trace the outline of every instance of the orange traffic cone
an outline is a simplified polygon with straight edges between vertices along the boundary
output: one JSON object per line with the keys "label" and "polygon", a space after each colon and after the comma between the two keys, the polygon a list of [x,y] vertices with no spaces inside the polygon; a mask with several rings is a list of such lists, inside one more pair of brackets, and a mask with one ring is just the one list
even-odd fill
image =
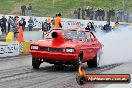
{"label": "orange traffic cone", "polygon": [[19,31],[18,37],[17,40],[19,42],[24,42],[23,33],[22,26],[20,26]]}

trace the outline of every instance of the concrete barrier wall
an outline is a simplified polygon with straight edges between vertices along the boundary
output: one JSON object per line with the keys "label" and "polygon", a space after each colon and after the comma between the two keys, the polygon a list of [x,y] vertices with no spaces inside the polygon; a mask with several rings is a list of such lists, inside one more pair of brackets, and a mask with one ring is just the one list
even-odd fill
{"label": "concrete barrier wall", "polygon": [[19,45],[20,49],[20,54],[25,55],[25,54],[29,54],[30,44],[32,42],[26,41],[28,42],[23,42],[19,44],[20,46]]}
{"label": "concrete barrier wall", "polygon": [[35,40],[33,41],[42,40],[43,39],[42,34],[43,34],[42,31],[24,31],[24,40],[26,41]]}

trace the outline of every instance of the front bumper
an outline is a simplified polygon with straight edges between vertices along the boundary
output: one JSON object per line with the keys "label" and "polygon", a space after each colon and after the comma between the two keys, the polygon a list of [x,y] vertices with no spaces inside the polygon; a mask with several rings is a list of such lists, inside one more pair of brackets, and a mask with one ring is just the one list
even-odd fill
{"label": "front bumper", "polygon": [[78,54],[72,53],[58,52],[49,52],[43,51],[31,50],[30,52],[32,56],[32,57],[40,59],[48,60],[61,61],[70,61],[77,60],[78,56]]}

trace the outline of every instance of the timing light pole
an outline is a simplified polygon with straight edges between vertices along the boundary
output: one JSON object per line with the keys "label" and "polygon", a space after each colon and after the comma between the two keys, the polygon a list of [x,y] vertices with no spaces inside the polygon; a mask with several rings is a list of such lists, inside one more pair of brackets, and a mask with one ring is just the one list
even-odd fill
{"label": "timing light pole", "polygon": [[54,0],[53,0],[52,4],[53,2],[53,9],[54,7],[54,2],[55,4]]}
{"label": "timing light pole", "polygon": [[123,9],[124,11],[125,9],[125,0],[122,1]]}
{"label": "timing light pole", "polygon": [[84,0],[84,8],[86,5],[86,0]]}

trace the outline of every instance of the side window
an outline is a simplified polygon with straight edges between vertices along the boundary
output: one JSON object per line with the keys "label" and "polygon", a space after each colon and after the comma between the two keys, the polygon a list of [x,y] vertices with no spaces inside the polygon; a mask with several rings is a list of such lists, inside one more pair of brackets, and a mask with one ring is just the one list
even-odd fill
{"label": "side window", "polygon": [[90,42],[90,33],[88,32],[86,32],[86,41],[89,42]]}

